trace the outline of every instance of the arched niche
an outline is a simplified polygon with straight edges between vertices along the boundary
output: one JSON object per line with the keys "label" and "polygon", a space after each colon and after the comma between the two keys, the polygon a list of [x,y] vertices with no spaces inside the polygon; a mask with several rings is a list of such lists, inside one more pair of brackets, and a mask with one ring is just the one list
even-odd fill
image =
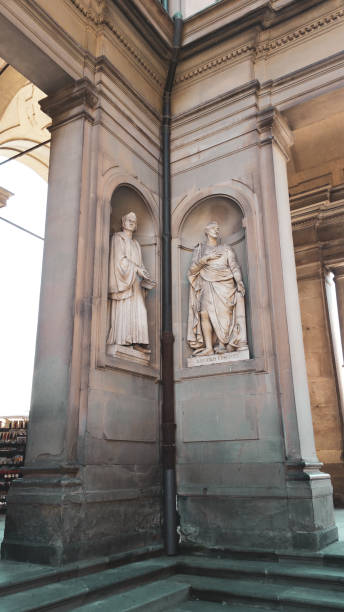
{"label": "arched niche", "polygon": [[[159,272],[157,254],[157,232],[154,217],[149,205],[139,191],[130,185],[125,184],[121,184],[114,191],[111,198],[110,230],[109,237],[109,244],[113,233],[121,231],[121,222],[122,216],[130,212],[135,212],[137,219],[137,229],[133,236],[140,243],[144,264],[153,279],[159,281]],[[152,352],[151,357],[151,365],[154,365],[157,359],[157,344],[159,317],[158,316],[158,304],[157,295],[158,287],[146,292],[146,304],[148,317],[149,337]],[[110,326],[109,312],[110,308],[108,310],[107,333]]]}
{"label": "arched niche", "polygon": [[247,329],[249,347],[252,347],[250,317],[250,296],[248,280],[248,273],[246,235],[245,228],[246,224],[243,211],[235,200],[225,195],[211,195],[194,204],[185,215],[180,227],[179,237],[180,251],[181,312],[182,328],[182,338],[183,346],[182,353],[186,358],[192,355],[187,343],[187,329],[189,294],[188,270],[191,263],[193,250],[198,243],[205,241],[204,227],[211,221],[216,221],[221,229],[220,243],[230,245],[235,252],[241,270],[246,292],[245,300]]}
{"label": "arched niche", "polygon": [[131,211],[136,214],[138,222],[138,227],[135,236],[141,244],[140,237],[144,240],[148,238],[152,239],[156,234],[152,215],[146,202],[142,195],[133,187],[129,185],[120,185],[114,190],[111,200],[111,209],[110,234],[121,230],[121,217],[125,214]]}

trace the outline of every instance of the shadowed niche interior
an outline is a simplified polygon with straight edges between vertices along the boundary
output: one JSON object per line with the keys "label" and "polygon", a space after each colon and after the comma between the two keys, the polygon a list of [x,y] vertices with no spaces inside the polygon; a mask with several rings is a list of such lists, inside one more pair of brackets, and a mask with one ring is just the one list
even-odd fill
{"label": "shadowed niche interior", "polygon": [[[153,217],[148,205],[142,195],[135,189],[128,185],[120,185],[114,192],[111,199],[110,240],[113,233],[122,231],[121,220],[123,216],[130,212],[135,213],[137,220],[137,229],[134,233],[133,237],[139,242],[141,248],[143,261],[146,268],[150,271],[151,277],[159,283],[159,269],[157,257],[157,234],[154,226]],[[159,319],[157,297],[158,286],[156,288],[146,293],[146,303],[148,318],[148,324],[150,343],[152,351],[151,360],[151,364],[154,365],[158,357],[157,342],[158,344],[158,323]],[[110,301],[109,299],[108,316],[108,330],[110,327]]]}

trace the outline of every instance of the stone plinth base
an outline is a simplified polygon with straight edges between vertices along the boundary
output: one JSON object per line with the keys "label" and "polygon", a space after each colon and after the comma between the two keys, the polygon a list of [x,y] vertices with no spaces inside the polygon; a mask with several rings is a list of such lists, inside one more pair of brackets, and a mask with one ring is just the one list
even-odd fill
{"label": "stone plinth base", "polygon": [[28,473],[24,474],[24,478],[12,484],[8,499],[8,513],[1,550],[2,559],[59,566],[65,564],[93,557],[109,555],[155,546],[161,546],[160,509],[161,504],[160,493],[150,489],[146,491],[134,490],[123,492],[119,490],[111,491],[103,489],[88,491],[82,473],[51,469],[51,475],[47,470]]}
{"label": "stone plinth base", "polygon": [[[181,546],[199,548],[207,550],[215,549],[224,550],[317,551],[338,540],[338,531],[335,523],[332,500],[332,489],[329,476],[321,472],[315,467],[308,468],[302,465],[284,466],[286,480],[280,482],[280,487],[255,487],[253,481],[270,483],[274,481],[272,466],[262,464],[259,468],[250,468],[254,471],[251,487],[213,487],[200,485],[187,488],[181,485],[178,504],[181,520]],[[237,470],[238,466],[231,465],[231,470]],[[182,479],[181,468],[178,475]]]}
{"label": "stone plinth base", "polygon": [[216,354],[208,356],[196,356],[188,358],[187,362],[187,366],[190,367],[215,364],[221,363],[232,362],[243,360],[247,360],[250,358],[249,354],[249,350],[247,347],[246,349],[233,352],[229,353]]}
{"label": "stone plinth base", "polygon": [[107,345],[107,354],[111,356],[116,357],[138,363],[142,365],[149,365],[150,361],[150,354],[146,354],[140,351],[133,348],[133,346],[125,346],[115,344],[117,345]]}

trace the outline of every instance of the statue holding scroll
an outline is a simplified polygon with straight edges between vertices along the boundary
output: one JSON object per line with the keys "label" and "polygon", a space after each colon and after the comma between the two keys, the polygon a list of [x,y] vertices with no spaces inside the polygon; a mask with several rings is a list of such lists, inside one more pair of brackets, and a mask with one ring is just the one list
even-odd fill
{"label": "statue holding scroll", "polygon": [[206,243],[200,243],[195,247],[188,277],[190,284],[189,310],[187,339],[190,346],[193,350],[193,356],[207,356],[224,353],[247,350],[246,322],[244,297],[245,291],[240,268],[233,250],[230,246],[218,244],[220,229],[216,222],[211,222],[205,227]]}

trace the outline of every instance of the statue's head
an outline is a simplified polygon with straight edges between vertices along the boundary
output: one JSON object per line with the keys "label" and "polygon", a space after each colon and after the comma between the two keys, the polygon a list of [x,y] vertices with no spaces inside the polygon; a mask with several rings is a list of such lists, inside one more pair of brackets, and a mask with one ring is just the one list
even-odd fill
{"label": "statue's head", "polygon": [[219,224],[215,221],[211,221],[213,222],[208,223],[204,230],[205,235],[208,236],[218,239],[220,234],[220,229]]}
{"label": "statue's head", "polygon": [[134,212],[130,212],[123,216],[122,217],[121,221],[122,229],[126,229],[133,232],[137,229],[137,218],[135,213]]}

